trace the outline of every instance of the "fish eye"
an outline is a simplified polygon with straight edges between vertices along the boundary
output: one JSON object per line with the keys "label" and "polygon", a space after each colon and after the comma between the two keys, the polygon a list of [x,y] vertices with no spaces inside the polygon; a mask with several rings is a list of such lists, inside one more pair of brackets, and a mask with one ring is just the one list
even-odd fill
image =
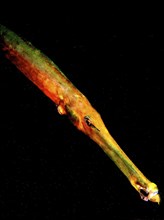
{"label": "fish eye", "polygon": [[90,117],[91,116],[86,115],[84,118],[85,121],[88,126],[94,128],[98,131],[101,131],[93,124],[92,123]]}
{"label": "fish eye", "polygon": [[88,115],[84,117],[84,119],[86,123],[88,126],[92,126],[92,124],[89,116]]}

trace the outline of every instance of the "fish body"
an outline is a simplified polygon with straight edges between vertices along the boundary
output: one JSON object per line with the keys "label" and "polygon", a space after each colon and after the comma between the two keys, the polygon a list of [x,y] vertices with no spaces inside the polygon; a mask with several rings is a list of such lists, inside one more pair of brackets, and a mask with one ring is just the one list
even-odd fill
{"label": "fish body", "polygon": [[144,201],[149,201],[160,203],[160,197],[158,193],[158,189],[156,184],[148,180],[124,152],[111,135],[107,129],[100,115],[85,96],[84,94],[80,92],[68,78],[64,74],[55,63],[39,50],[34,47],[31,43],[24,40],[12,31],[0,24],[0,39],[1,47],[6,57],[31,81],[47,96],[56,104],[58,112],[62,115],[67,115],[73,124],[81,131],[87,135],[100,146],[103,150],[126,176],[132,185],[139,193],[141,197]]}

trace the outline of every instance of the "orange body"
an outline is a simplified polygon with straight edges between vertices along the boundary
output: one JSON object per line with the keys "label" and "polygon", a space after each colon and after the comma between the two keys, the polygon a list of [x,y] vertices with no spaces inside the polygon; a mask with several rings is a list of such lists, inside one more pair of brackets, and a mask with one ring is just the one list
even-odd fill
{"label": "orange body", "polygon": [[13,32],[9,30],[4,26],[0,25],[0,37],[2,48],[5,52],[6,57],[28,78],[52,100],[56,105],[59,113],[68,115],[69,118],[77,128],[87,135],[100,146],[103,150],[114,162],[118,167],[125,175],[129,180],[132,185],[139,193],[142,199],[146,201],[150,200],[150,201],[159,203],[160,199],[157,186],[154,183],[150,182],[128,157],[119,146],[110,134],[107,129],[101,118],[100,114],[94,109],[88,100],[70,81],[50,59],[29,43],[24,41],[18,36]]}

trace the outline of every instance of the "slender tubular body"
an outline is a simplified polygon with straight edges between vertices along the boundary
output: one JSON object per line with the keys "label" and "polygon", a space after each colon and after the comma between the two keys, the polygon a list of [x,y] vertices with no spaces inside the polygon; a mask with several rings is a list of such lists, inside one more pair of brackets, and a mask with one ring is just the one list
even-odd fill
{"label": "slender tubular body", "polygon": [[123,151],[110,134],[104,124],[99,113],[94,109],[88,100],[69,80],[53,62],[30,43],[25,41],[13,32],[2,25],[0,25],[0,39],[1,47],[4,52],[6,57],[28,78],[38,87],[56,104],[58,111],[61,115],[66,114],[75,126],[81,131],[87,135],[100,146],[103,150],[113,161],[124,174],[128,179],[132,185],[139,193],[142,199],[146,201],[151,200],[149,201],[160,203],[160,197],[158,193],[158,189],[156,184],[148,180]]}

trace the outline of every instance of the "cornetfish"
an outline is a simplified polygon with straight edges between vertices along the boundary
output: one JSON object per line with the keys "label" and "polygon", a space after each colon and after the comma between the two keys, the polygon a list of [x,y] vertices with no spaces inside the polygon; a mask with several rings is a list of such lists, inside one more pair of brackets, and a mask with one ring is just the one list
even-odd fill
{"label": "cornetfish", "polygon": [[34,47],[31,43],[23,39],[11,30],[0,24],[0,44],[1,48],[4,52],[4,55],[30,80],[47,96],[55,103],[59,114],[67,116],[76,127],[78,129],[88,136],[102,148],[102,149],[124,174],[128,179],[133,187],[138,191],[141,198],[145,201],[150,201],[160,203],[160,198],[156,184],[148,180],[140,170],[136,166],[125,153],[111,135],[107,129],[100,115],[91,104],[84,94],[82,94],[64,74],[55,63],[39,50]]}

